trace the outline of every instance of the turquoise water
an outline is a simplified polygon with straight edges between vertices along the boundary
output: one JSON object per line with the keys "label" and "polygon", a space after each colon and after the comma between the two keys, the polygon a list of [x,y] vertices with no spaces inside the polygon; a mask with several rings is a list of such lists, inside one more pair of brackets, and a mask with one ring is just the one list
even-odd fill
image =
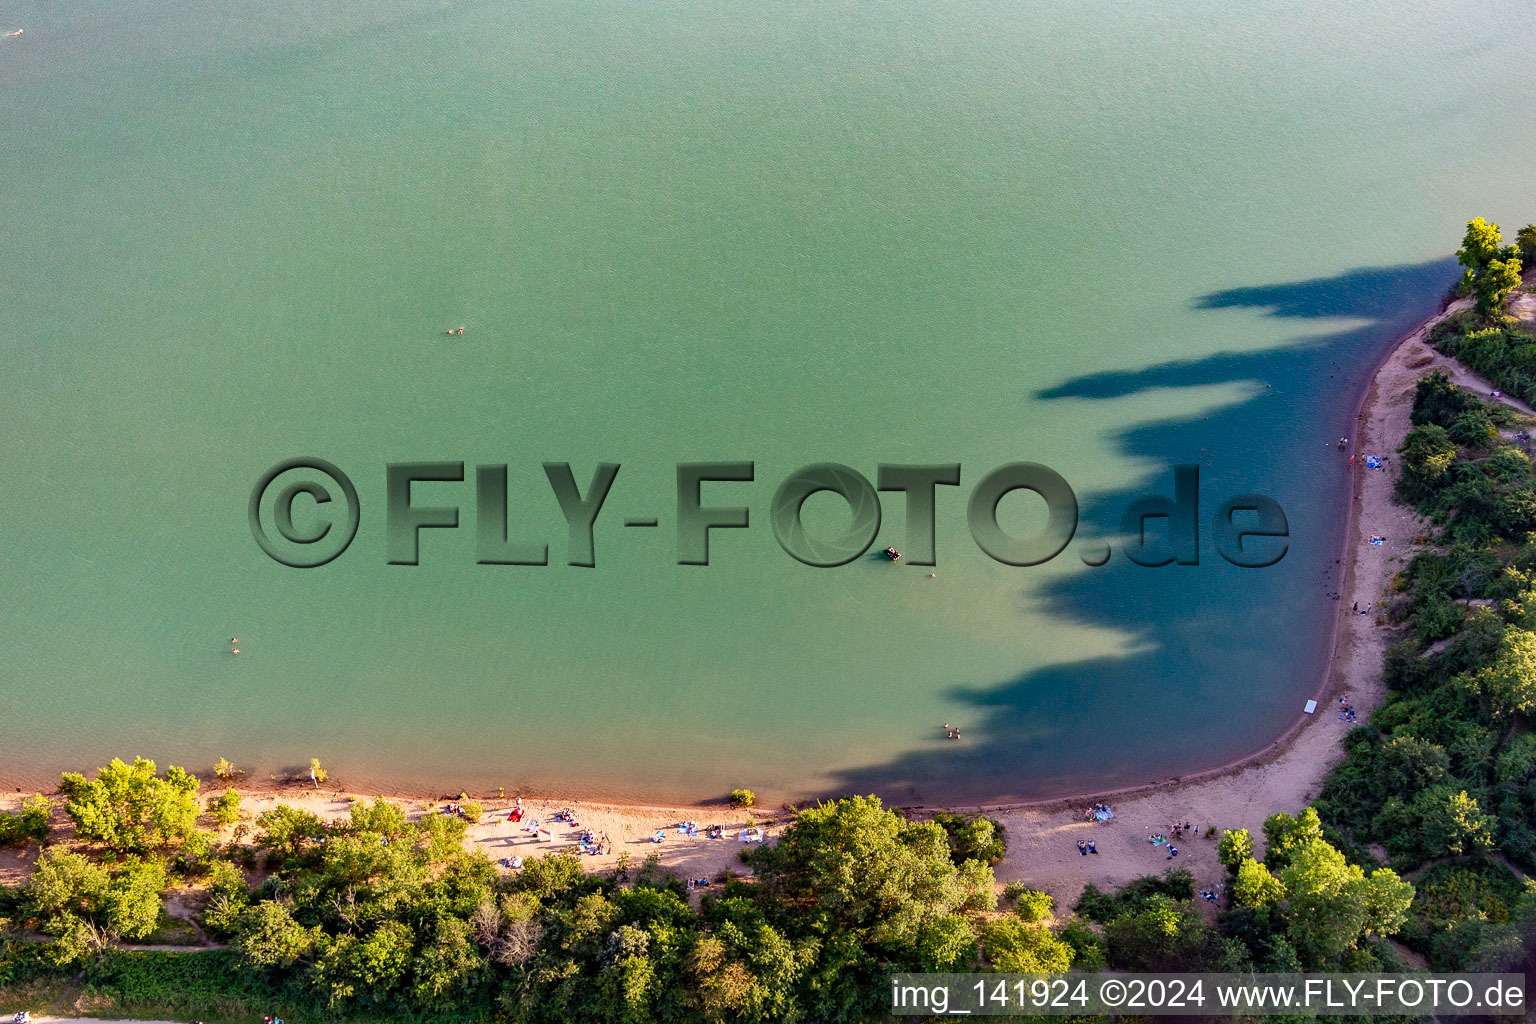
{"label": "turquoise water", "polygon": [[[225,755],[262,776],[322,757],[342,784],[438,791],[505,786],[638,798],[706,798],[743,784],[773,798],[871,788],[896,798],[1041,796],[1186,772],[1237,757],[1274,739],[1317,687],[1333,605],[1323,596],[1340,541],[1344,474],[1334,451],[1367,370],[1395,334],[1436,307],[1463,223],[1480,214],[1514,228],[1536,217],[1529,104],[1507,75],[1536,47],[1536,9],[1517,4],[1284,2],[1259,12],[1222,5],[534,3],[207,4],[10,3],[0,45],[1,408],[0,545],[8,608],[0,620],[3,775],[18,782],[115,755],[146,754],[200,768]],[[799,465],[844,462],[873,479],[879,462],[960,462],[963,486],[939,489],[937,573],[867,558],[835,570],[802,567],[777,547],[767,513],[776,486]],[[1218,559],[1206,535],[1200,566],[1086,568],[1081,542],[1109,540],[1134,496],[1171,492],[1175,462],[1200,462],[1204,515],[1229,493],[1270,493],[1289,515],[1291,550],[1276,568],[1242,571]],[[549,567],[475,565],[474,483],[417,485],[417,502],[461,506],[459,530],[424,530],[418,567],[385,564],[384,464],[419,459],[509,464],[512,534],[550,544]],[[299,454],[331,460],[358,484],[362,526],[348,551],[323,568],[286,569],[253,543],[245,503],[264,470]],[[1017,459],[1049,464],[1073,484],[1084,512],[1077,542],[1049,565],[1016,569],[987,560],[965,531],[965,497],[985,472]],[[752,459],[755,482],[706,485],[706,502],[750,506],[751,527],[713,533],[710,567],[676,565],[676,463]],[[568,567],[566,530],[540,463],[568,460],[583,488],[599,461],[623,466],[596,526],[596,568]],[[901,497],[888,494],[878,547],[907,544]],[[825,494],[805,507],[812,530],[835,533],[847,515]],[[1014,495],[1000,517],[1024,531],[1044,515]]]}

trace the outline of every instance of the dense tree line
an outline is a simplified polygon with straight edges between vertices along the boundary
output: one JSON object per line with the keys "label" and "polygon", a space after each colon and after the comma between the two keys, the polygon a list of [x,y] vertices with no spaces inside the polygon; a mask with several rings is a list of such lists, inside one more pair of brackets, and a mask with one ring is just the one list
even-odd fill
{"label": "dense tree line", "polygon": [[[1417,382],[1412,413],[1413,428],[1401,445],[1397,498],[1416,507],[1431,525],[1422,545],[1397,578],[1382,611],[1401,633],[1384,660],[1387,701],[1346,738],[1347,757],[1332,775],[1316,805],[1328,833],[1362,861],[1382,860],[1399,871],[1412,873],[1419,890],[1400,937],[1439,968],[1474,968],[1520,964],[1536,912],[1536,893],[1512,871],[1536,872],[1536,737],[1528,728],[1536,699],[1536,478],[1522,421],[1508,406],[1469,394],[1435,371]],[[1502,246],[1496,225],[1472,221],[1460,256],[1468,271],[1463,286],[1479,299],[1475,308],[1447,319],[1430,332],[1431,343],[1504,389],[1528,400],[1536,395],[1536,339],[1504,308],[1522,263],[1536,244],[1536,227],[1521,230],[1518,246]]]}
{"label": "dense tree line", "polygon": [[[530,859],[514,874],[501,873],[482,853],[465,848],[465,818],[436,812],[411,821],[401,806],[382,799],[354,804],[349,821],[331,822],[286,804],[256,817],[248,842],[220,843],[215,829],[199,827],[196,779],[145,760],[109,765],[92,778],[66,776],[63,807],[88,851],[46,847],[31,878],[0,901],[9,929],[0,958],[0,986],[80,978],[134,1007],[208,1015],[209,1000],[239,1012],[318,1012],[335,1019],[429,1019],[521,1021],[855,1021],[880,1017],[892,970],[1067,970],[1075,950],[1050,927],[1050,898],[1018,886],[1007,891],[1018,912],[1000,912],[991,862],[1002,855],[1000,828],[988,818],[947,815],[940,821],[912,822],[870,798],[849,798],[802,811],[775,844],[744,854],[755,879],[725,878],[694,906],[682,881],[662,871],[655,859],[593,874],[571,853]],[[166,923],[161,894],[172,883],[196,885],[206,896],[197,924],[228,949],[185,954],[123,953],[114,942],[151,939]],[[206,813],[215,818],[225,797],[212,797]]]}

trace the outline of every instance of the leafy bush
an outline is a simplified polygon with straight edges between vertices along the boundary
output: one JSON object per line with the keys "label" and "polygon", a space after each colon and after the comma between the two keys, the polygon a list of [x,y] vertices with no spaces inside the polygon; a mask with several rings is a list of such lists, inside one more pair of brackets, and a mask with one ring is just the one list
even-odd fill
{"label": "leafy bush", "polygon": [[1018,917],[1027,922],[1035,923],[1050,920],[1054,904],[1052,898],[1045,892],[1027,888],[1015,898],[1014,912]]}
{"label": "leafy bush", "polygon": [[730,795],[731,803],[738,808],[743,808],[753,806],[756,801],[756,797],[752,790],[745,789],[736,789],[731,791]]}
{"label": "leafy bush", "polygon": [[78,836],[103,844],[117,851],[144,853],[193,836],[199,811],[197,779],[178,767],[168,766],[164,778],[158,777],[155,762],[139,757],[130,766],[117,759],[99,771],[95,780],[88,781],[78,773],[64,773],[59,788],[66,798],[65,810],[75,825]]}
{"label": "leafy bush", "polygon": [[969,859],[992,865],[1000,861],[1005,853],[1005,830],[998,820],[977,815],[957,815],[945,812],[933,814],[933,820],[943,828],[949,840],[952,857],[957,865]]}
{"label": "leafy bush", "polygon": [[233,824],[239,820],[241,799],[238,793],[232,789],[227,789],[223,794],[217,797],[210,797],[207,802],[207,810],[213,817],[216,823],[221,826],[227,826]]}
{"label": "leafy bush", "polygon": [[32,842],[45,843],[51,832],[50,820],[53,804],[39,793],[24,799],[19,813],[0,812],[0,846],[14,846]]}

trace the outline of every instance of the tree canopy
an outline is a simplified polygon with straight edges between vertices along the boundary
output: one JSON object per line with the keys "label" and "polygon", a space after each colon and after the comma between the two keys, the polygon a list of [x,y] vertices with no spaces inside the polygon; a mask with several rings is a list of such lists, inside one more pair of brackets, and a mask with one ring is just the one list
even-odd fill
{"label": "tree canopy", "polygon": [[180,767],[170,766],[160,778],[155,762],[139,757],[130,766],[117,758],[100,770],[93,781],[77,773],[64,773],[59,788],[66,798],[65,811],[74,822],[78,835],[120,851],[144,853],[195,836],[199,811],[198,780]]}
{"label": "tree canopy", "polygon": [[1461,288],[1475,298],[1478,310],[1487,315],[1502,313],[1508,296],[1520,286],[1521,250],[1517,245],[1503,245],[1499,227],[1480,217],[1469,222],[1462,246],[1457,255],[1459,263],[1465,268]]}

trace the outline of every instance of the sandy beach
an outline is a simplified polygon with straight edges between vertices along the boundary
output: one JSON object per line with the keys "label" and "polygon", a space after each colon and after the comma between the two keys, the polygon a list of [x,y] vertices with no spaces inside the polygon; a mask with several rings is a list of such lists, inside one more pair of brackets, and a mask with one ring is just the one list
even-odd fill
{"label": "sandy beach", "polygon": [[[1116,792],[1087,793],[1073,800],[944,809],[987,812],[1005,824],[1009,852],[995,870],[1000,883],[1019,880],[1053,894],[1060,908],[1070,907],[1086,883],[1109,887],[1174,866],[1190,869],[1202,886],[1222,880],[1214,838],[1190,837],[1175,842],[1177,858],[1147,840],[1183,821],[1201,830],[1247,828],[1262,846],[1262,820],[1276,811],[1296,812],[1307,805],[1342,752],[1339,740],[1351,726],[1338,716],[1341,697],[1364,719],[1382,697],[1381,664],[1390,631],[1374,609],[1422,526],[1415,512],[1392,502],[1396,444],[1408,430],[1414,381],[1433,368],[1443,368],[1472,391],[1487,396],[1490,386],[1430,349],[1424,338],[1433,323],[1466,305],[1459,301],[1404,336],[1383,358],[1357,408],[1355,433],[1346,451],[1338,452],[1334,438],[1318,438],[1351,486],[1345,545],[1334,572],[1318,585],[1318,600],[1338,600],[1329,669],[1315,693],[1317,713],[1304,715],[1298,695],[1297,722],[1282,738],[1238,762],[1199,774]],[[640,805],[524,798],[525,819],[516,823],[506,820],[514,798],[490,799],[471,793],[487,809],[466,840],[494,861],[576,849],[582,830],[609,837],[611,850],[582,858],[591,871],[611,869],[626,855],[634,865],[654,853],[664,868],[688,879],[716,879],[724,872],[746,873],[739,859],[742,829],[762,826],[770,841],[789,816],[787,809]],[[345,819],[359,795],[295,786],[243,790],[243,808],[250,819],[284,801],[331,820]],[[0,854],[0,882],[13,884],[29,873],[33,852]],[[1083,811],[1098,802],[1110,803],[1115,820],[1090,824]],[[441,803],[404,800],[412,815],[440,812]],[[1367,469],[1366,455],[1387,456],[1385,470]],[[1077,840],[1094,840],[1098,855],[1079,855]],[[696,821],[699,835],[683,835],[676,825]],[[725,838],[706,839],[705,828],[721,824]],[[556,811],[572,810],[574,823],[554,820]],[[917,818],[941,808],[907,808]],[[15,806],[20,796],[0,797],[0,806]],[[1387,538],[1380,547],[1369,544],[1373,534]],[[543,831],[528,831],[535,818]],[[219,790],[213,779],[204,792]]]}

